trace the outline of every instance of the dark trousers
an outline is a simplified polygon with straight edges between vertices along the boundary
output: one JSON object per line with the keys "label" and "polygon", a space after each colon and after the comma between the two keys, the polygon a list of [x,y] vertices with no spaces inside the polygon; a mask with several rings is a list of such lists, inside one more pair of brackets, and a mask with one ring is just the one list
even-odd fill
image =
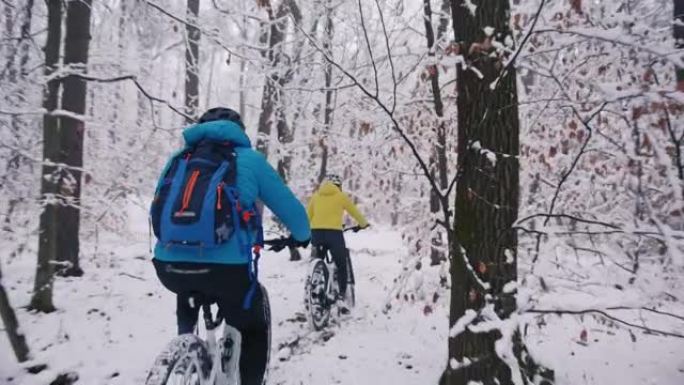
{"label": "dark trousers", "polygon": [[347,263],[349,256],[342,230],[314,229],[312,231],[312,244],[316,253],[317,253],[322,249],[329,251],[337,268],[338,279],[340,295],[345,296],[346,292],[348,277]]}
{"label": "dark trousers", "polygon": [[255,292],[250,308],[243,310],[243,302],[251,285],[246,265],[223,265],[219,264],[167,262],[153,260],[157,275],[164,286],[171,291],[177,294],[177,321],[179,334],[192,333],[196,325],[200,306],[189,298],[199,296],[216,302],[226,323],[240,331],[242,339],[240,362],[240,372],[242,385],[262,385],[270,348],[270,310],[267,293],[261,284]]}

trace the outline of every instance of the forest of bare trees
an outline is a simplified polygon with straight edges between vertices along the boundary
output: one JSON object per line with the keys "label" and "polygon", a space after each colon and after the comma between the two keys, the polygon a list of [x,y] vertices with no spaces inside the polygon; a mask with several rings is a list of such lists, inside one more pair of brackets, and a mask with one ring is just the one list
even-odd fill
{"label": "forest of bare trees", "polygon": [[[425,381],[447,385],[572,383],[573,374],[554,366],[576,347],[552,350],[554,324],[580,324],[577,342],[586,347],[589,321],[606,328],[605,335],[625,334],[629,343],[671,344],[673,354],[683,353],[684,185],[684,54],[684,1],[676,0],[410,0],[306,1],[296,0],[25,0],[0,2],[0,243],[0,315],[14,357],[36,374],[51,365],[49,352],[54,342],[31,336],[42,332],[38,325],[76,311],[70,299],[81,281],[105,288],[108,300],[117,285],[102,280],[102,271],[149,285],[147,273],[125,270],[129,260],[146,259],[138,255],[116,256],[106,245],[149,245],[146,212],[159,170],[170,153],[181,145],[181,132],[210,107],[225,106],[240,112],[249,138],[304,203],[329,173],[342,175],[344,189],[373,223],[373,231],[397,233],[401,241],[391,256],[397,273],[383,285],[382,304],[368,307],[365,317],[442,317],[439,362]],[[283,234],[285,228],[267,214],[267,234]],[[292,246],[288,251],[292,267],[305,257]],[[358,248],[375,259],[373,241]],[[79,369],[57,367],[53,377]]]}

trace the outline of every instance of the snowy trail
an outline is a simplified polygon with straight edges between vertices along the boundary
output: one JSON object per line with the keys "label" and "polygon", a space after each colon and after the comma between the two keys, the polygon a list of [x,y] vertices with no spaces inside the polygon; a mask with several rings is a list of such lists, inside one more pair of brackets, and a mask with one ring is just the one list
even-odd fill
{"label": "snowy trail", "polygon": [[[279,298],[280,293],[271,293],[274,316],[274,356],[271,361],[270,384],[403,384],[436,383],[443,366],[442,357],[446,356],[445,336],[448,322],[446,315],[425,317],[416,308],[406,309],[405,315],[390,311],[387,315],[382,312],[394,279],[401,270],[398,252],[393,246],[401,244],[399,238],[392,234],[360,233],[347,237],[356,275],[357,305],[350,317],[345,317],[322,333],[312,333],[307,323],[287,321],[296,317],[292,310],[303,312],[303,284],[307,270],[307,262],[285,265],[288,271],[265,275],[265,285],[275,287],[270,280],[283,279],[283,274],[289,282],[285,287],[295,287],[294,291]],[[291,354],[287,348],[277,351],[281,343],[298,341]]]}
{"label": "snowy trail", "polygon": [[[424,317],[418,309],[407,308],[384,315],[382,310],[393,282],[400,270],[401,242],[397,234],[384,231],[370,231],[347,236],[356,272],[358,301],[352,316],[329,328],[334,335],[325,342],[319,333],[310,333],[306,322],[294,320],[297,312],[303,312],[303,291],[308,262],[288,262],[286,253],[265,253],[260,264],[262,281],[269,291],[272,306],[273,334],[269,384],[402,384],[435,383],[446,355],[444,336],[447,326],[446,314]],[[59,311],[46,315],[30,315],[18,308],[19,317],[38,362],[48,362],[49,368],[38,375],[28,377],[14,362],[6,340],[0,339],[0,383],[29,385],[48,384],[59,372],[76,371],[82,384],[141,384],[156,355],[175,334],[174,298],[158,282],[150,262],[146,236],[141,235],[138,240],[127,242],[116,239],[101,241],[96,252],[92,244],[85,252],[86,277],[80,279],[58,280],[55,287],[55,301]],[[15,307],[29,302],[35,261],[32,257],[4,264],[5,282]],[[277,346],[298,339],[301,344],[283,361]]]}

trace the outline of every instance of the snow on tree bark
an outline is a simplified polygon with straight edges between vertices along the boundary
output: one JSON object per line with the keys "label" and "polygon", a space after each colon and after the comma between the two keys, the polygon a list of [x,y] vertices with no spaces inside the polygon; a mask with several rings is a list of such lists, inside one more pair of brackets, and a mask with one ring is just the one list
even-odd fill
{"label": "snow on tree bark", "polygon": [[[440,89],[439,66],[435,63],[429,63],[427,69],[434,101],[436,142],[432,150],[429,161],[433,177],[439,181],[439,186],[443,192],[447,189],[448,183],[446,130],[444,118],[444,106]],[[424,16],[428,54],[431,59],[435,60],[436,41],[441,41],[446,31],[448,20],[449,0],[443,0],[436,37],[432,23],[432,12],[431,0],[424,0]],[[431,237],[430,260],[432,265],[439,265],[447,259],[444,252],[443,235],[440,227],[436,226]],[[433,216],[438,216],[441,210],[438,192],[432,189],[430,199],[430,210]]]}
{"label": "snow on tree bark", "polygon": [[58,239],[58,211],[60,202],[59,193],[62,170],[53,164],[62,162],[61,145],[62,130],[59,119],[51,114],[59,107],[59,91],[60,81],[53,76],[59,63],[60,43],[61,45],[62,0],[51,0],[47,3],[48,11],[48,33],[45,48],[45,75],[50,78],[45,87],[43,99],[43,106],[46,111],[43,118],[43,162],[41,177],[41,204],[43,208],[40,215],[38,260],[33,293],[30,308],[43,312],[51,312],[55,310],[52,297],[52,290],[54,270],[54,264],[58,257],[59,248]]}
{"label": "snow on tree bark", "polygon": [[189,117],[186,117],[186,124],[195,123],[189,118],[198,119],[199,99],[199,51],[200,31],[198,27],[199,19],[199,8],[200,0],[187,0],[186,16],[188,21],[185,25],[185,114]]}
{"label": "snow on tree bark", "polygon": [[[517,235],[514,225],[518,215],[519,193],[519,123],[515,68],[505,65],[506,54],[493,43],[510,41],[508,0],[496,2],[452,0],[452,10],[455,39],[466,62],[458,68],[458,182],[456,188],[454,228],[455,245],[452,251],[450,325],[457,325],[462,318],[475,311],[477,315],[471,325],[453,333],[449,340],[449,363],[443,379],[447,385],[465,385],[473,381],[489,384],[497,383],[503,385],[529,383],[539,374],[548,380],[553,381],[553,372],[539,368],[527,354],[523,354],[524,346],[518,331],[510,335],[502,327],[491,330],[476,331],[471,328],[481,321],[494,320],[513,322],[511,318],[516,309],[515,293],[504,289],[506,285],[517,280]],[[518,363],[514,357],[504,357],[496,347],[498,340],[512,338]]]}
{"label": "snow on tree bark", "polygon": [[[68,168],[61,182],[60,193],[66,202],[58,208],[60,224],[57,237],[59,246],[57,261],[64,262],[64,266],[57,271],[59,275],[72,276],[79,276],[83,274],[79,261],[79,245],[83,165],[85,124],[84,119],[78,116],[83,116],[85,112],[86,102],[87,81],[77,76],[67,75],[62,81],[62,109],[68,112],[68,116],[60,116],[60,122],[62,133],[61,149],[63,157],[63,161]],[[87,72],[87,68],[90,39],[91,0],[86,0],[75,2],[68,2],[66,12],[66,28],[64,44],[64,67],[76,74],[83,74]]]}

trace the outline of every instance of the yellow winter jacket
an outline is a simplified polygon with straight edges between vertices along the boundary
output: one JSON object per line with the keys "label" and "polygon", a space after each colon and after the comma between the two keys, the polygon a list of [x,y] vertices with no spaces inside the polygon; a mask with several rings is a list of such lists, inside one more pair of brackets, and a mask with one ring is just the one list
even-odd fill
{"label": "yellow winter jacket", "polygon": [[366,227],[368,224],[364,216],[358,210],[350,198],[335,185],[330,182],[324,182],[310,200],[307,207],[307,213],[310,221],[311,229],[320,229],[343,230],[343,216],[345,210],[358,222],[361,227]]}

